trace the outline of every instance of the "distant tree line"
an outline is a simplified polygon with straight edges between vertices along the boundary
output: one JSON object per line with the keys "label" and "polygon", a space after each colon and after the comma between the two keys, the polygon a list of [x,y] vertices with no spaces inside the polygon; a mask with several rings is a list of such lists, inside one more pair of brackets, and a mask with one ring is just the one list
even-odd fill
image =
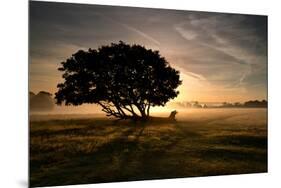
{"label": "distant tree line", "polygon": [[183,108],[266,108],[267,106],[268,105],[266,100],[260,100],[262,101],[256,100],[250,100],[243,103],[238,102],[232,103],[228,102],[224,102],[220,104],[217,103],[216,105],[212,104],[201,103],[197,101],[185,102],[179,102],[173,103],[177,106]]}
{"label": "distant tree line", "polygon": [[55,102],[53,98],[52,99],[52,94],[48,92],[44,91],[41,91],[36,94],[32,92],[29,92],[29,106],[31,111],[49,111],[53,109],[55,105]]}
{"label": "distant tree line", "polygon": [[229,108],[230,106],[230,108],[233,107],[239,107],[254,108],[266,108],[267,106],[268,105],[266,100],[260,100],[262,101],[256,100],[249,100],[251,101],[247,101],[243,103],[236,102],[234,103],[230,103],[224,102],[221,107],[220,105],[219,107]]}

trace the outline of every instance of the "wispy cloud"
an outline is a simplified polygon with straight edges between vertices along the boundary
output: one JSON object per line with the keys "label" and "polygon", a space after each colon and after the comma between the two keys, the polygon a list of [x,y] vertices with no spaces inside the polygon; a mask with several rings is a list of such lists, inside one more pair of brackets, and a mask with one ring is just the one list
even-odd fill
{"label": "wispy cloud", "polygon": [[[220,78],[226,80],[226,86],[238,87],[248,87],[247,82],[247,78],[250,77],[256,64],[265,64],[264,59],[260,62],[254,57],[263,56],[265,54],[259,54],[255,48],[257,48],[257,40],[259,45],[267,45],[262,41],[260,34],[255,31],[258,29],[249,25],[245,25],[244,21],[252,23],[253,22],[246,20],[250,18],[243,16],[234,16],[218,15],[206,17],[203,18],[192,15],[186,20],[174,25],[174,30],[189,43],[196,44],[197,48],[201,50],[201,54],[209,57],[205,64],[206,67],[212,66],[209,62],[211,58],[222,66],[219,68],[225,71],[225,76]],[[237,74],[232,74],[232,86],[228,80],[231,80],[227,72],[234,71]],[[210,81],[218,80],[209,75],[207,79]],[[198,60],[202,59],[202,57],[197,57],[193,56],[193,59]],[[262,24],[255,27],[264,27]],[[234,64],[231,66],[227,66],[227,64]],[[239,69],[241,71],[235,71],[235,69]],[[255,19],[257,18],[251,17],[250,19]],[[244,44],[246,40],[248,44]],[[265,71],[264,69],[259,71]]]}
{"label": "wispy cloud", "polygon": [[[35,83],[30,85],[35,87],[56,89],[55,80],[59,79],[59,73],[55,71],[61,61],[66,59],[73,53],[80,49],[97,48],[102,45],[106,45],[121,40],[130,43],[137,43],[153,49],[159,50],[161,55],[167,59],[172,66],[180,70],[183,80],[182,93],[188,93],[180,97],[181,99],[186,97],[198,99],[211,96],[219,98],[231,99],[243,96],[255,96],[261,98],[266,95],[267,81],[267,18],[263,16],[256,16],[185,11],[162,10],[107,6],[80,5],[57,3],[46,3],[32,1],[30,11],[30,36],[31,67],[30,76]],[[48,77],[53,82],[47,84]],[[40,75],[46,76],[43,80]]]}
{"label": "wispy cloud", "polygon": [[160,46],[160,42],[153,38],[147,34],[135,28],[125,24],[120,24],[122,25],[129,30],[135,32],[141,36],[147,39],[158,46]]}
{"label": "wispy cloud", "polygon": [[158,46],[160,46],[160,42],[155,39],[146,33],[136,28],[131,26],[128,24],[123,23],[114,19],[107,17],[101,14],[98,15],[105,20],[115,23],[119,24],[120,25],[130,31],[137,34],[142,37],[148,40]]}

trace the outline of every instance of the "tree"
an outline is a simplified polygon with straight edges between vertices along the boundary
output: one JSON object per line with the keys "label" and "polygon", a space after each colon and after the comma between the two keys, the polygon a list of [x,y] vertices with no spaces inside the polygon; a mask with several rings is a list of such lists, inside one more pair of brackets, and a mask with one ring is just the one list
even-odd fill
{"label": "tree", "polygon": [[107,116],[113,116],[120,119],[148,119],[151,106],[163,106],[171,99],[175,98],[179,93],[176,89],[181,83],[179,72],[171,67],[164,57],[161,57],[158,51],[153,51],[140,45],[129,45],[121,41],[118,43],[111,43],[111,45],[101,47],[96,50],[91,48],[87,51],[80,50],[74,54],[64,62],[61,63],[62,66],[58,70],[63,72],[64,83],[57,84],[58,90],[55,96],[57,104],[62,104],[63,101],[66,105],[80,105],[84,103],[95,103],[101,106]]}
{"label": "tree", "polygon": [[54,106],[55,106],[54,101],[52,97],[52,94],[48,92],[44,91],[40,91],[36,96],[33,92],[29,92],[29,100],[30,110],[33,111],[48,111],[53,110]]}

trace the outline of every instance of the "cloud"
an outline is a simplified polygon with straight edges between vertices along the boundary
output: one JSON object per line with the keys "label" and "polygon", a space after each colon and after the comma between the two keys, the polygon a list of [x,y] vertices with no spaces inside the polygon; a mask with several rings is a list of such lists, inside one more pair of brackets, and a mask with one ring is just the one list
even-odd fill
{"label": "cloud", "polygon": [[160,42],[156,40],[147,34],[135,28],[125,24],[120,24],[122,25],[129,30],[135,32],[141,36],[145,38],[158,46],[160,46]]}
{"label": "cloud", "polygon": [[136,33],[142,37],[157,45],[158,46],[160,46],[160,42],[155,39],[146,33],[143,32],[136,28],[129,25],[130,24],[125,24],[114,19],[107,17],[102,14],[99,14],[100,17],[107,21],[113,22],[114,23],[120,25],[125,28],[131,32]]}
{"label": "cloud", "polygon": [[[250,85],[248,77],[251,77],[253,72],[256,72],[256,65],[265,64],[267,56],[266,51],[267,51],[266,30],[266,22],[264,17],[260,17],[239,15],[224,15],[218,14],[204,17],[193,15],[183,22],[174,25],[174,30],[189,43],[192,43],[200,52],[197,54],[204,54],[204,57],[198,56],[194,53],[190,56],[195,65],[189,66],[189,70],[194,71],[200,74],[200,70],[191,69],[198,66],[202,70],[201,74],[205,75],[208,81],[215,83],[219,80],[217,78],[220,74],[220,83],[224,83],[226,87],[249,87]],[[259,70],[260,75],[266,71],[265,67]],[[209,71],[204,72],[202,67],[209,67]],[[214,71],[212,67],[216,66],[220,72]]]}
{"label": "cloud", "polygon": [[185,21],[184,23],[179,24],[175,26],[175,30],[180,33],[181,36],[186,39],[189,40],[195,39],[197,37],[197,33],[194,31],[190,30],[186,30],[182,27],[185,25]]}
{"label": "cloud", "polygon": [[[97,48],[101,46],[122,40],[128,43],[138,43],[148,48],[159,50],[161,55],[167,59],[173,67],[178,68],[188,84],[184,86],[188,93],[196,92],[208,95],[210,91],[214,89],[220,91],[221,95],[241,95],[240,91],[255,92],[257,96],[266,93],[267,77],[267,18],[263,16],[255,16],[201,12],[151,9],[105,6],[69,4],[59,3],[32,2],[30,9],[30,41],[31,69],[30,74],[32,86],[51,91],[56,90],[56,81],[59,76],[58,72],[54,73],[60,62],[68,57],[79,49]],[[47,84],[46,80],[51,80],[52,83]]]}

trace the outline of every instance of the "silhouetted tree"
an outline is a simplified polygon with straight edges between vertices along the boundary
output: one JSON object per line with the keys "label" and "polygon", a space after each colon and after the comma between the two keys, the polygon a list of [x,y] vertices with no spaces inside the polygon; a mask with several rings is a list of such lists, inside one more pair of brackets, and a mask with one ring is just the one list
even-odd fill
{"label": "silhouetted tree", "polygon": [[80,50],[65,61],[61,63],[63,65],[58,70],[63,72],[64,83],[57,84],[58,90],[55,96],[58,105],[63,102],[67,105],[80,105],[84,103],[95,103],[100,105],[107,116],[114,116],[120,119],[132,118],[133,119],[147,119],[149,116],[150,106],[163,106],[171,99],[175,98],[180,93],[175,89],[181,84],[179,72],[171,67],[164,57],[161,57],[158,51],[153,51],[142,46],[138,45],[128,45],[121,41],[118,43],[113,43],[108,46],[103,46],[97,49],[90,49],[87,51]]}
{"label": "silhouetted tree", "polygon": [[30,106],[30,110],[33,111],[49,111],[53,109],[55,105],[54,100],[51,93],[44,91],[40,91],[36,96],[33,92],[29,92]]}
{"label": "silhouetted tree", "polygon": [[245,108],[246,107],[267,107],[267,101],[265,100],[260,101],[256,100],[251,100],[244,103]]}
{"label": "silhouetted tree", "polygon": [[30,91],[29,94],[29,99],[32,99],[35,95],[36,94]]}

